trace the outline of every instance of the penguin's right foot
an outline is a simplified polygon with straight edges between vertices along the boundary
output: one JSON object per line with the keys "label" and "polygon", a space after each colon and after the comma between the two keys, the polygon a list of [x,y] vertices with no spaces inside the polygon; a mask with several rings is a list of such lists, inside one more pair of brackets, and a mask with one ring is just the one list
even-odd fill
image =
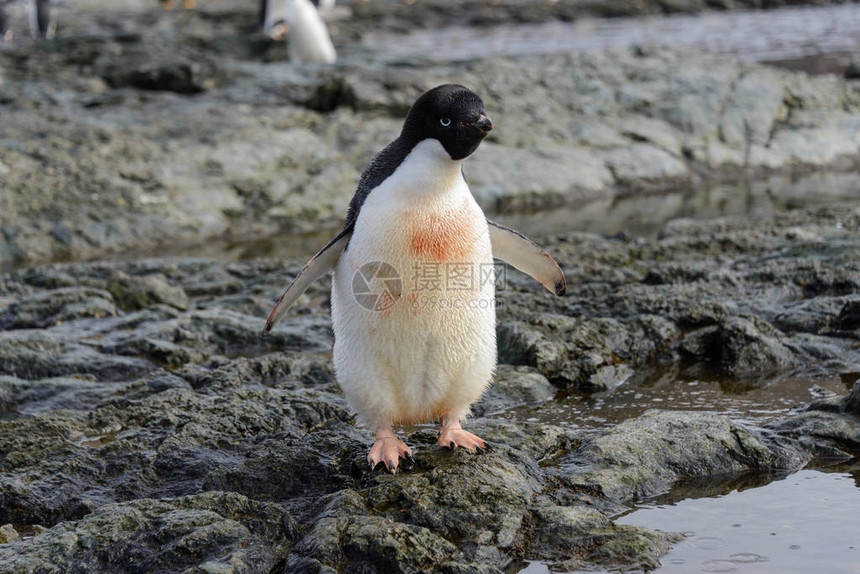
{"label": "penguin's right foot", "polygon": [[445,417],[442,424],[437,442],[440,446],[454,450],[458,447],[464,448],[480,454],[486,453],[490,448],[483,439],[467,431],[463,430],[458,420]]}
{"label": "penguin's right foot", "polygon": [[395,474],[400,462],[401,458],[412,461],[412,450],[402,441],[396,437],[390,429],[381,431],[377,431],[375,443],[371,448],[367,458],[372,470],[382,463],[387,471]]}

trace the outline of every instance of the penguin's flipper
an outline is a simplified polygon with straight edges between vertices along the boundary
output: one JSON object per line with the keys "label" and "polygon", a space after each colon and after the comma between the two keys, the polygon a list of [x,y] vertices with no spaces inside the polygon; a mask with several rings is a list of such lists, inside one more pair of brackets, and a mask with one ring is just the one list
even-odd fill
{"label": "penguin's flipper", "polygon": [[342,231],[312,258],[308,262],[280,297],[268,318],[261,335],[266,336],[293,304],[306,290],[312,283],[333,269],[337,263],[347,244],[352,232],[352,228],[347,228]]}
{"label": "penguin's flipper", "polygon": [[538,245],[522,234],[514,230],[492,221],[488,220],[490,238],[492,246],[493,257],[503,260],[524,273],[528,274],[556,295],[561,296],[566,293],[566,279],[561,269],[554,259]]}

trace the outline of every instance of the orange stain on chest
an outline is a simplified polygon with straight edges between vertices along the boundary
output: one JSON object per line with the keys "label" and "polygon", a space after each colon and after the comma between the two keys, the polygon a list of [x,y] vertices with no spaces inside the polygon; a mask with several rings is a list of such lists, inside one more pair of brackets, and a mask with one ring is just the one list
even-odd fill
{"label": "orange stain on chest", "polygon": [[475,223],[475,216],[469,209],[468,202],[463,202],[461,206],[433,213],[413,213],[410,218],[410,249],[412,254],[419,258],[438,261],[459,262],[468,260],[477,239],[477,229]]}

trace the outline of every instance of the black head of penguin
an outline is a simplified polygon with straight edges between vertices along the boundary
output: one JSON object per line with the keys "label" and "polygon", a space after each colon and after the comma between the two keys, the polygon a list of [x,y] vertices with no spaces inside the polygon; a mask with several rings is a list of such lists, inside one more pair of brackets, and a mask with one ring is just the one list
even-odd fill
{"label": "black head of penguin", "polygon": [[486,113],[483,102],[479,96],[464,86],[453,84],[445,84],[432,89],[421,95],[412,106],[406,118],[401,137],[415,144],[429,138],[438,140],[453,160],[462,160],[473,153],[487,134],[494,128]]}

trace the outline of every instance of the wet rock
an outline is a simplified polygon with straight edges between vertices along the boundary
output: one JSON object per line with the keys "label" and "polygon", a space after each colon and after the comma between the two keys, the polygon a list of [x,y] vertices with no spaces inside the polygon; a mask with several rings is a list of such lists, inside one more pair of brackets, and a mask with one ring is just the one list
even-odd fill
{"label": "wet rock", "polygon": [[[677,335],[677,327],[660,318],[644,316],[626,324],[612,318],[574,318],[557,315],[542,315],[531,318],[528,324],[508,322],[501,322],[498,327],[499,360],[510,364],[534,366],[555,385],[564,388],[573,386],[586,391],[603,390],[630,376],[628,370],[621,365],[626,362],[635,364],[654,356]],[[643,336],[646,330],[650,336]]]}
{"label": "wet rock", "polygon": [[846,400],[845,408],[846,412],[854,414],[860,414],[860,385],[856,381],[849,396]]}
{"label": "wet rock", "polygon": [[550,560],[555,563],[554,567],[566,570],[593,568],[595,564],[605,568],[621,567],[648,570],[660,566],[658,558],[668,550],[672,544],[679,541],[683,536],[624,525],[616,525],[598,511],[583,504],[568,506],[544,506],[533,508],[531,526],[535,533],[526,535],[529,553],[544,561]]}
{"label": "wet rock", "polygon": [[16,530],[11,524],[7,524],[0,527],[0,544],[5,544],[9,543],[14,542],[20,539],[20,535]]}
{"label": "wet rock", "polygon": [[800,440],[810,449],[822,456],[836,458],[840,457],[851,458],[860,445],[860,407],[860,380],[854,384],[849,395],[818,400],[804,407],[802,411],[782,420],[769,424],[769,427],[784,435]]}
{"label": "wet rock", "polygon": [[234,493],[210,492],[181,498],[157,500],[145,499],[104,506],[80,520],[62,523],[25,542],[15,542],[5,547],[0,559],[0,568],[12,572],[49,569],[59,571],[98,571],[112,568],[124,563],[149,571],[175,571],[187,568],[195,568],[205,572],[251,572],[273,569],[296,534],[296,524],[287,512],[275,505],[257,502]]}
{"label": "wet rock", "polygon": [[492,383],[472,409],[475,414],[481,416],[496,411],[523,405],[540,403],[551,399],[555,394],[556,389],[546,378],[534,369],[526,367],[514,367],[507,365],[498,365]]}
{"label": "wet rock", "polygon": [[49,411],[63,409],[88,410],[102,399],[122,389],[125,385],[107,384],[82,377],[42,378],[35,381],[0,375],[0,412],[7,416],[11,413],[21,416],[30,416]]}
{"label": "wet rock", "polygon": [[387,572],[414,572],[430,570],[456,551],[455,546],[429,529],[409,524],[404,524],[383,516],[371,516],[360,496],[353,491],[342,491],[333,497],[321,514],[312,530],[297,544],[285,567],[292,571],[310,571],[328,567],[332,571],[345,565],[363,565]]}
{"label": "wet rock", "polygon": [[795,304],[791,304],[774,318],[774,326],[783,331],[803,332],[813,334],[826,334],[831,332],[835,329],[842,329],[844,322],[843,315],[850,316],[850,309],[852,305],[853,298],[833,297],[818,297],[811,299],[799,301]]}
{"label": "wet rock", "polygon": [[860,327],[860,300],[853,299],[845,302],[835,322],[837,328],[847,331],[857,331]]}
{"label": "wet rock", "polygon": [[110,64],[104,65],[100,72],[101,77],[113,88],[131,87],[143,90],[175,92],[181,94],[194,94],[215,88],[223,79],[223,75],[212,59],[199,53],[191,55],[178,54],[138,53],[134,50],[129,54],[122,54]]}
{"label": "wet rock", "polygon": [[748,470],[797,469],[807,462],[809,455],[795,444],[782,440],[776,435],[738,424],[719,416],[685,412],[650,411],[643,416],[623,422],[604,434],[586,442],[563,463],[564,478],[571,486],[598,491],[612,500],[621,501],[634,497],[645,497],[665,491],[668,486],[680,478],[735,474]]}
{"label": "wet rock", "polygon": [[107,291],[83,287],[68,287],[39,292],[29,297],[20,298],[7,308],[0,317],[0,325],[7,329],[43,328],[82,318],[98,318],[117,315],[117,310],[112,297]]}
{"label": "wet rock", "polygon": [[189,299],[182,287],[170,285],[166,277],[160,274],[132,277],[118,271],[115,277],[110,280],[107,287],[121,308],[127,311],[142,309],[157,304],[166,304],[181,310],[186,310],[189,305]]}
{"label": "wet rock", "polygon": [[716,326],[707,327],[691,332],[678,344],[683,355],[692,360],[703,361],[713,361],[719,366],[736,375],[746,375],[789,368],[798,363],[795,355],[786,345],[786,337],[768,323],[754,316],[740,316],[727,319]]}
{"label": "wet rock", "polygon": [[5,373],[26,379],[34,379],[70,375],[94,375],[100,378],[113,381],[127,379],[140,375],[152,369],[152,364],[143,359],[104,354],[82,344],[64,342],[61,337],[35,330],[0,332],[0,369]]}
{"label": "wet rock", "polygon": [[[202,241],[215,237],[246,237],[338,226],[365,162],[397,134],[404,112],[422,90],[444,81],[462,82],[484,95],[497,128],[465,169],[473,191],[483,206],[491,210],[556,206],[565,202],[675,186],[699,177],[738,178],[744,169],[788,170],[800,165],[824,166],[857,157],[858,109],[852,86],[839,80],[807,77],[681,49],[651,48],[485,60],[453,64],[408,60],[394,67],[372,57],[328,69],[258,62],[248,43],[241,12],[214,19],[200,12],[177,21],[125,20],[123,34],[103,23],[103,39],[65,40],[55,48],[30,53],[18,46],[6,58],[12,71],[3,87],[16,108],[7,127],[4,185],[10,204],[0,217],[0,261],[29,261]],[[424,14],[423,27],[450,11],[423,6],[407,6],[398,20]],[[390,19],[387,15],[378,21],[357,19],[339,25],[350,38]],[[487,8],[463,4],[450,14],[487,13]],[[493,14],[519,10],[515,4],[493,7]],[[205,100],[178,96],[206,90]],[[582,5],[559,2],[576,12]]]}

